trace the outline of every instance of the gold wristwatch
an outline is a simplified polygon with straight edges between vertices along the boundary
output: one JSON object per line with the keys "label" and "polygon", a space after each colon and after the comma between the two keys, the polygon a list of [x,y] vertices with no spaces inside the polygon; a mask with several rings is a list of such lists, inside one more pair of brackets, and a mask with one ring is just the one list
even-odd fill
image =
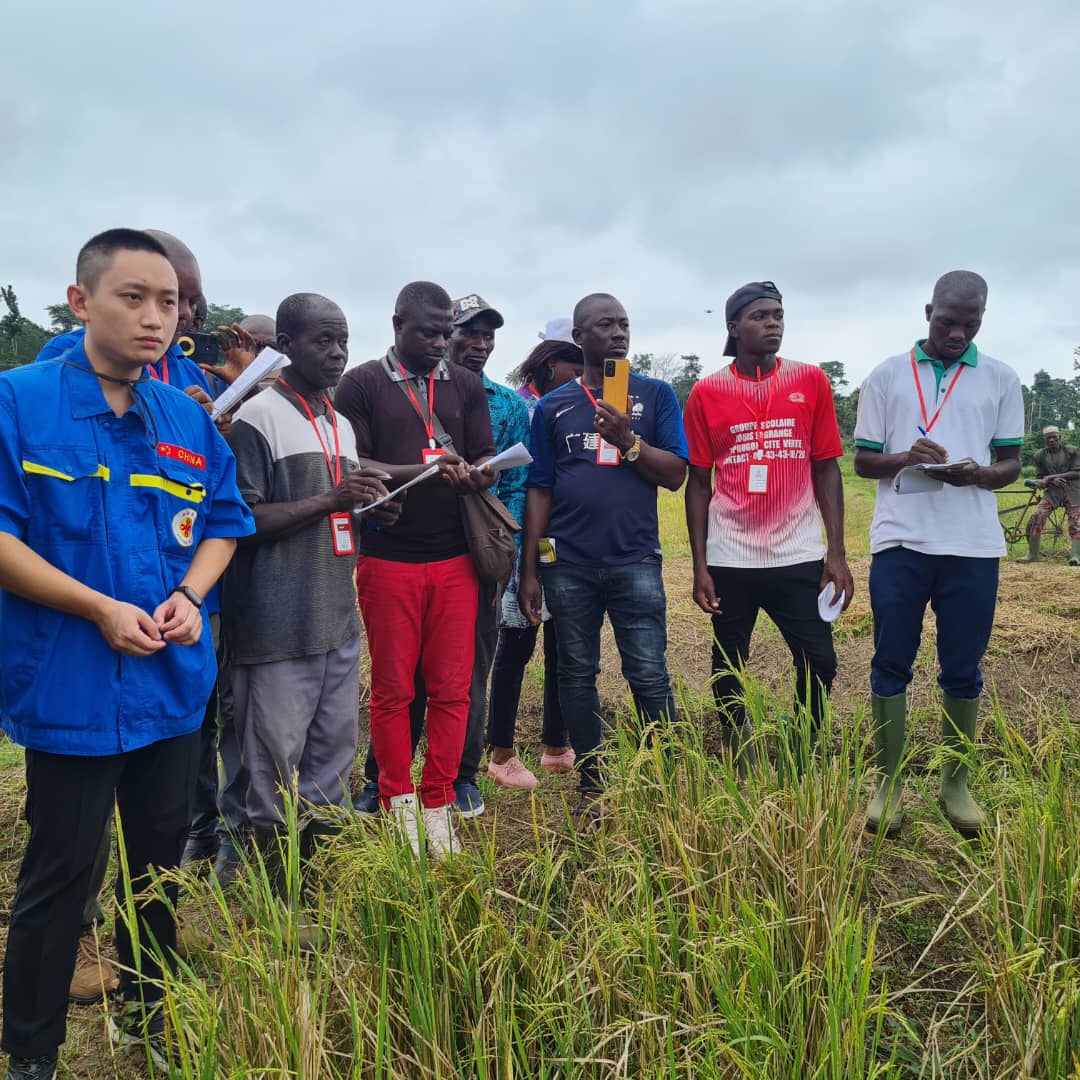
{"label": "gold wristwatch", "polygon": [[623,456],[625,461],[629,463],[635,462],[640,455],[641,447],[641,436],[635,434],[632,447],[627,450]]}

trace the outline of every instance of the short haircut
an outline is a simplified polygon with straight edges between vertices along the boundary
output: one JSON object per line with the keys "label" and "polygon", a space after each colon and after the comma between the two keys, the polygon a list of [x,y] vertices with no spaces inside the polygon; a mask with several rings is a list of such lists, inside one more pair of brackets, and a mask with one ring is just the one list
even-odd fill
{"label": "short haircut", "polygon": [[988,294],[988,283],[978,274],[970,271],[956,270],[942,275],[935,284],[931,304],[943,303],[949,300],[965,303],[970,302],[979,302],[982,306],[986,305]]}
{"label": "short haircut", "polygon": [[431,307],[449,311],[452,309],[452,301],[446,290],[437,284],[429,281],[417,281],[405,285],[399,293],[395,302],[394,315],[401,316],[417,312],[422,308]]}
{"label": "short haircut", "polygon": [[160,242],[143,231],[127,228],[115,228],[99,233],[86,242],[79,251],[76,266],[76,282],[92,294],[96,290],[102,277],[111,266],[117,253],[121,251],[142,251],[154,253],[168,259],[168,254]]}
{"label": "short haircut", "polygon": [[588,307],[594,302],[600,300],[613,302],[622,306],[615,296],[609,293],[597,292],[588,295],[579,300],[574,306],[572,320],[574,328],[580,328],[582,320]]}
{"label": "short haircut", "polygon": [[279,305],[276,315],[276,330],[278,334],[285,334],[292,338],[302,330],[308,319],[312,309],[324,304],[339,307],[336,303],[319,294],[309,293],[297,293],[286,297]]}

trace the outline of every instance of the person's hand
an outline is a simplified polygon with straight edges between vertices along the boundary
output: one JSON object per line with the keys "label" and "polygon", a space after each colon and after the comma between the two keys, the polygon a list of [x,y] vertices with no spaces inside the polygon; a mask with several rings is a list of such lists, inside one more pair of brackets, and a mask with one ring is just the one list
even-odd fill
{"label": "person's hand", "polygon": [[948,460],[947,450],[927,437],[920,437],[911,447],[908,451],[904,465],[905,467],[919,464],[938,465],[946,464]]}
{"label": "person's hand", "polygon": [[605,401],[601,400],[597,402],[597,410],[594,422],[594,429],[608,443],[618,448],[621,453],[625,453],[633,447],[635,438],[628,415],[615,409]]}
{"label": "person's hand", "polygon": [[235,410],[230,410],[229,412],[221,414],[215,421],[215,425],[223,438],[228,438],[231,431],[231,426]]}
{"label": "person's hand", "polygon": [[530,574],[523,571],[520,580],[517,596],[519,608],[521,612],[533,626],[539,626],[541,622],[542,598],[542,590],[539,580],[535,574]]}
{"label": "person's hand", "polygon": [[388,478],[387,474],[375,469],[363,468],[350,473],[328,494],[333,511],[351,511],[356,508],[366,506],[389,493],[382,481]]}
{"label": "person's hand", "polygon": [[392,499],[382,504],[364,515],[367,522],[380,528],[386,528],[393,527],[397,522],[403,510],[404,502],[408,495],[408,491],[402,491]]}
{"label": "person's hand", "polygon": [[226,383],[231,385],[253,361],[258,350],[258,346],[253,337],[234,322],[231,327],[219,326],[214,336],[219,340],[222,349],[223,365],[199,364],[206,373],[216,376]]}
{"label": "person's hand", "polygon": [[208,413],[212,413],[213,407],[213,401],[205,390],[196,385],[193,385],[186,388],[184,392],[190,397],[205,408]]}
{"label": "person's hand", "polygon": [[1047,487],[1049,481],[1049,477],[1045,477],[1043,478],[1039,478],[1032,481],[1033,485],[1038,488],[1043,489]]}
{"label": "person's hand", "polygon": [[202,612],[182,593],[176,592],[167,597],[154,612],[153,619],[164,640],[170,643],[185,646],[195,645],[200,638],[203,625]]}
{"label": "person's hand", "polygon": [[1064,475],[1058,474],[1046,477],[1047,484],[1062,488],[1066,487],[1068,482]]}
{"label": "person's hand", "polygon": [[159,628],[155,619],[135,605],[120,601],[108,600],[95,623],[111,649],[126,655],[138,657],[148,656],[166,647],[166,641],[161,638]]}
{"label": "person's hand", "polygon": [[716,594],[714,581],[706,566],[694,570],[693,599],[699,608],[709,615],[718,615],[722,613],[719,599]]}
{"label": "person's hand", "polygon": [[842,611],[846,611],[850,605],[854,594],[854,583],[851,571],[844,555],[828,552],[825,557],[823,573],[819,585],[819,592],[825,588],[828,583],[833,583],[834,595],[830,606],[835,607],[842,593],[844,597]]}
{"label": "person's hand", "polygon": [[983,468],[972,461],[957,470],[935,474],[950,486],[962,487],[978,485],[983,475]]}
{"label": "person's hand", "polygon": [[483,467],[478,469],[468,464],[457,454],[448,453],[441,456],[437,462],[440,478],[449,483],[458,495],[477,493],[491,487],[496,478],[492,471]]}

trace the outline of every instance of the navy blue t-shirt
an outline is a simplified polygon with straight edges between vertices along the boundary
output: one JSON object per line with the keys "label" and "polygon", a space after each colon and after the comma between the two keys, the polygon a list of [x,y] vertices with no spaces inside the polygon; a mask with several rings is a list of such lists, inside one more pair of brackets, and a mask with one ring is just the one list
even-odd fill
{"label": "navy blue t-shirt", "polygon": [[[595,410],[583,386],[576,380],[543,397],[536,407],[532,423],[530,449],[534,459],[528,475],[529,488],[553,488],[548,535],[554,542],[556,561],[589,566],[628,565],[660,552],[656,486],[643,480],[634,466],[624,463],[617,466],[598,465],[599,436],[594,429]],[[629,408],[632,430],[650,445],[688,459],[689,455],[677,397],[668,383],[632,374],[629,381]]]}

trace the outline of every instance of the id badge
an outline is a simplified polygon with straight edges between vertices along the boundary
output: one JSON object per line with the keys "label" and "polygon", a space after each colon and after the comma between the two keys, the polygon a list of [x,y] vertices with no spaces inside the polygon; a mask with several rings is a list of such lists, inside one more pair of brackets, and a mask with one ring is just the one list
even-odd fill
{"label": "id badge", "polygon": [[555,542],[553,538],[547,537],[543,537],[538,540],[539,558],[540,564],[552,564],[556,562]]}
{"label": "id badge", "polygon": [[444,457],[447,451],[443,448],[424,448],[422,451],[422,463],[427,466],[438,461],[439,458]]}
{"label": "id badge", "polygon": [[355,544],[351,517],[348,512],[335,512],[329,517],[334,552],[335,556],[347,556],[355,554]]}
{"label": "id badge", "polygon": [[597,452],[597,464],[603,466],[618,466],[621,461],[621,454],[618,448],[602,439],[601,438]]}
{"label": "id badge", "polygon": [[763,494],[767,492],[768,476],[769,465],[765,464],[754,464],[749,466],[748,493]]}

